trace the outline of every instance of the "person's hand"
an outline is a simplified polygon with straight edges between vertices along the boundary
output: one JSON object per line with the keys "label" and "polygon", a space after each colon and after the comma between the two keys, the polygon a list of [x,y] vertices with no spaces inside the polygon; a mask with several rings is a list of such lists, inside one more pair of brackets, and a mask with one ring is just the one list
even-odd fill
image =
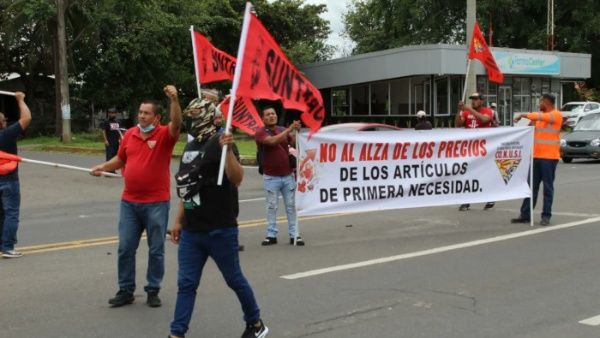
{"label": "person's hand", "polygon": [[514,118],[514,122],[518,122],[519,121],[523,118],[523,114],[516,114]]}
{"label": "person's hand", "polygon": [[166,96],[172,101],[176,101],[178,100],[178,96],[176,87],[172,85],[166,85],[163,90]]}
{"label": "person's hand", "polygon": [[97,165],[92,168],[91,167],[90,174],[93,176],[98,176],[96,177],[102,176],[102,172],[105,171],[103,165],[101,164],[99,165]]}
{"label": "person's hand", "polygon": [[23,102],[25,98],[25,93],[18,91],[15,92],[15,97],[18,103],[19,102]]}
{"label": "person's hand", "polygon": [[301,128],[301,124],[299,120],[294,120],[292,124],[291,124],[289,128],[290,128],[291,131],[295,130],[299,130]]}
{"label": "person's hand", "polygon": [[233,148],[230,146],[234,144],[234,139],[232,134],[228,132],[227,133],[223,133],[220,135],[219,142],[222,148],[225,144],[226,145],[228,146],[228,150],[230,150]]}
{"label": "person's hand", "polygon": [[465,106],[463,101],[459,101],[458,104],[458,109],[461,111],[465,110]]}
{"label": "person's hand", "polygon": [[170,230],[170,239],[173,244],[179,244],[180,238],[181,229],[182,227],[180,223],[179,222],[175,222]]}
{"label": "person's hand", "polygon": [[106,139],[104,142],[105,146],[108,146],[109,144],[109,143]]}

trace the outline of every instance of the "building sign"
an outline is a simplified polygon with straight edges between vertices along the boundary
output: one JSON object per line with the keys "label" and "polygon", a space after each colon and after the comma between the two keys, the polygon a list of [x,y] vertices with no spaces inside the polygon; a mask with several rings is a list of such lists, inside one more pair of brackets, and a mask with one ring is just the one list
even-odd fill
{"label": "building sign", "polygon": [[560,72],[560,57],[555,55],[520,53],[516,53],[500,51],[493,52],[496,62],[502,73],[513,74],[549,75],[558,75]]}

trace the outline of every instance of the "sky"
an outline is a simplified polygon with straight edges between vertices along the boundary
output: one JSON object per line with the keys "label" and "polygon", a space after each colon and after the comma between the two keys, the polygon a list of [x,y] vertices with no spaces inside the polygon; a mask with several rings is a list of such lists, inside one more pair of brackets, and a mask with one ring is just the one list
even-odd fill
{"label": "sky", "polygon": [[306,0],[306,4],[323,4],[327,5],[327,12],[321,15],[321,17],[329,21],[332,32],[329,37],[327,43],[336,47],[336,51],[332,56],[332,58],[337,58],[345,56],[349,54],[352,48],[353,44],[351,40],[342,36],[344,28],[342,18],[343,13],[347,10],[346,8],[350,1],[351,0]]}

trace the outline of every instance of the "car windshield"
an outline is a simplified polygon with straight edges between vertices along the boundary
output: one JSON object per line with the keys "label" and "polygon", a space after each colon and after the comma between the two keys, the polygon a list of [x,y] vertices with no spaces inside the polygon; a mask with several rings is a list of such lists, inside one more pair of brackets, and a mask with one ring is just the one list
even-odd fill
{"label": "car windshield", "polygon": [[583,118],[578,122],[574,129],[578,131],[587,131],[596,130],[600,131],[600,114],[593,114],[595,115],[590,115]]}
{"label": "car windshield", "polygon": [[564,112],[577,112],[582,110],[584,106],[584,104],[582,103],[574,104],[576,103],[572,103],[570,104],[566,104],[562,107],[561,111]]}

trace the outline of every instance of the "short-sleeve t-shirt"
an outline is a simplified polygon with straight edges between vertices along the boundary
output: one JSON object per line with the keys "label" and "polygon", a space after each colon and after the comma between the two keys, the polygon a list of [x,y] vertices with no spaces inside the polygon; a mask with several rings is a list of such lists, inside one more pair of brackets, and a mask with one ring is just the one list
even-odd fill
{"label": "short-sleeve t-shirt", "polygon": [[[182,226],[187,230],[194,232],[201,232],[230,227],[237,227],[237,218],[239,211],[238,190],[228,179],[224,174],[222,185],[218,187],[217,182],[222,149],[219,143],[219,133],[205,141],[192,140],[187,144],[181,157],[180,170],[188,168],[195,162],[199,166],[200,186],[198,194],[183,200],[184,213],[185,217]],[[234,143],[232,150],[239,162],[239,153]]]}
{"label": "short-sleeve t-shirt", "polygon": [[[12,154],[17,154],[17,139],[20,134],[23,130],[20,123],[16,122],[4,129],[0,129],[0,150]],[[1,178],[5,180],[18,180],[18,166],[15,170],[5,175],[0,175]]]}
{"label": "short-sleeve t-shirt", "polygon": [[124,181],[125,185],[122,197],[123,200],[136,203],[150,203],[166,201],[170,200],[170,164],[172,152],[177,139],[170,135],[168,126],[158,125],[145,140],[141,138],[140,129],[136,127],[129,129],[125,134],[118,152],[117,156],[126,163],[123,169]]}
{"label": "short-sleeve t-shirt", "polygon": [[268,129],[265,127],[258,129],[255,135],[256,145],[257,143],[257,149],[262,149],[263,153],[263,174],[271,176],[285,176],[290,175],[293,171],[289,164],[289,153],[288,148],[290,137],[286,138],[283,142],[275,145],[268,145],[261,143],[268,137],[277,135],[286,130],[282,126],[277,126],[273,129]]}
{"label": "short-sleeve t-shirt", "polygon": [[114,119],[109,119],[103,122],[101,126],[104,131],[105,131],[107,140],[108,140],[110,146],[119,146],[120,134],[119,128],[120,130],[121,126],[119,122],[116,118]]}
{"label": "short-sleeve t-shirt", "polygon": [[461,115],[464,119],[464,127],[468,129],[475,128],[487,128],[491,127],[492,122],[493,118],[493,111],[486,107],[481,107],[475,110],[481,114],[491,117],[490,118],[489,122],[483,123],[476,118],[473,114],[466,110],[461,112]]}

